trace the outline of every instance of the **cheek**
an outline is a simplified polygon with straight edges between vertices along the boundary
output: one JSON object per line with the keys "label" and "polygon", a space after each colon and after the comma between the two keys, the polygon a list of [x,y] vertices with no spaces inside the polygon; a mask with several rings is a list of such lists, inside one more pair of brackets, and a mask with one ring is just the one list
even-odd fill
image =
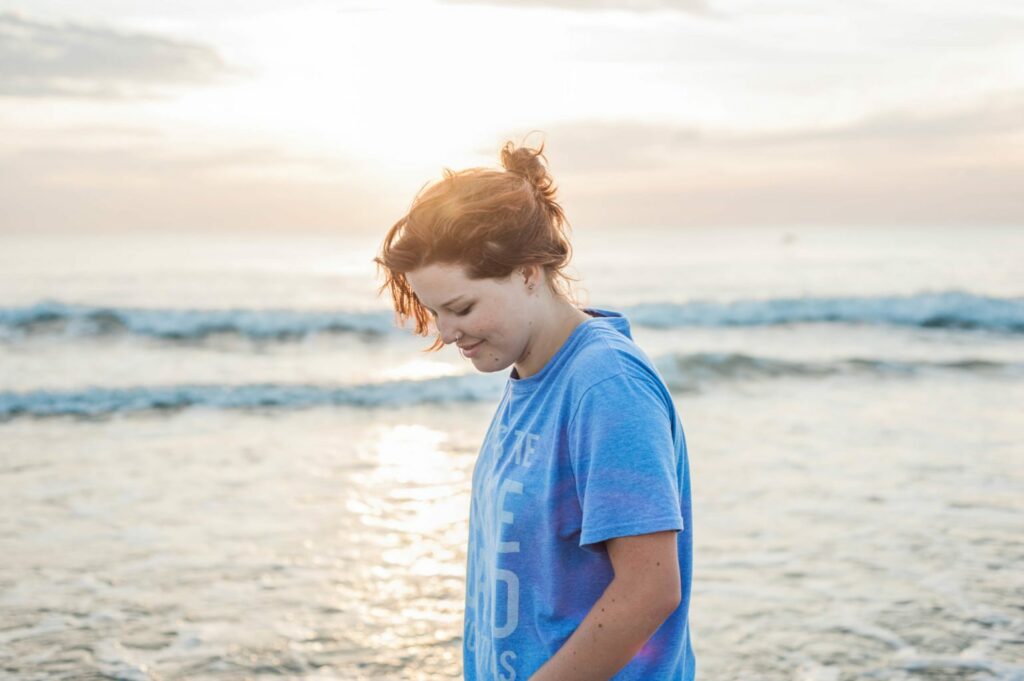
{"label": "cheek", "polygon": [[500,320],[492,316],[486,316],[478,319],[475,325],[478,337],[489,340],[498,340],[502,335],[500,325]]}
{"label": "cheek", "polygon": [[473,322],[472,334],[486,341],[494,348],[500,351],[523,341],[526,335],[526,329],[522,328],[506,314],[492,312],[481,316]]}

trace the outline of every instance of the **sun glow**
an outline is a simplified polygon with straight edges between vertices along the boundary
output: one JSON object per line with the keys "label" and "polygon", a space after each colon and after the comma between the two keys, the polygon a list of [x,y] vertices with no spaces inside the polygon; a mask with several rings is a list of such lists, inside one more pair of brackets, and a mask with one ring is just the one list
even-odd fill
{"label": "sun glow", "polygon": [[564,84],[530,77],[544,69],[545,51],[516,47],[526,32],[538,33],[524,18],[496,21],[491,8],[420,6],[352,13],[329,7],[302,8],[256,16],[220,41],[233,44],[235,59],[250,65],[234,84],[185,96],[176,107],[180,113],[209,122],[213,118],[267,135],[293,149],[345,158],[350,162],[386,164],[392,170],[404,167],[421,174],[420,165],[481,163],[478,148],[485,147],[491,160],[494,132],[534,115],[538,101],[545,101],[545,120],[558,119]]}

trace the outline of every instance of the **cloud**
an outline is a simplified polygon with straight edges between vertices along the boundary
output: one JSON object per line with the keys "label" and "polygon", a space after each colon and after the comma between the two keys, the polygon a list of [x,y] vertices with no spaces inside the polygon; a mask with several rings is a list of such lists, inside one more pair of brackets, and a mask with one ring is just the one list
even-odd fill
{"label": "cloud", "polygon": [[155,95],[162,86],[209,84],[230,71],[217,52],[207,46],[149,34],[124,32],[108,28],[74,23],[51,23],[28,19],[12,13],[0,13],[0,96],[37,97],[129,98]]}
{"label": "cloud", "polygon": [[[1024,89],[988,97],[954,108],[924,110],[907,108],[882,111],[846,122],[769,130],[728,130],[665,122],[578,120],[511,131],[478,150],[485,165],[497,166],[497,151],[505,138],[534,145],[542,141],[573,228],[646,226],[676,228],[700,225],[895,225],[970,226],[978,224],[1024,224],[1024,154]],[[37,130],[12,128],[0,143],[0,229],[292,228],[381,231],[399,216],[424,178],[390,177],[368,171],[364,162],[319,155],[290,153],[265,144],[210,147],[181,133],[138,127],[79,125]]]}
{"label": "cloud", "polygon": [[[544,127],[540,137],[513,131],[506,138],[535,145],[542,139],[546,140],[546,155],[556,158],[560,170],[572,173],[590,174],[622,170],[655,171],[679,166],[692,157],[749,162],[766,154],[780,154],[804,160],[833,161],[881,154],[901,158],[909,164],[926,164],[930,159],[918,156],[922,150],[930,150],[933,156],[944,154],[962,159],[964,149],[984,154],[1003,146],[1010,147],[1008,140],[1016,135],[1024,136],[1024,90],[995,94],[959,107],[927,111],[904,109],[876,112],[845,123],[763,131],[725,130],[683,124],[612,121],[577,120]],[[477,152],[485,156],[491,151],[480,148]]]}
{"label": "cloud", "polygon": [[194,146],[158,135],[147,136],[138,131],[130,137],[73,144],[65,135],[55,135],[55,144],[0,153],[0,206],[4,206],[0,229],[29,230],[76,229],[177,229],[181,228],[280,229],[378,229],[393,218],[379,190],[361,178],[357,164],[337,159],[294,154],[269,146],[258,146],[182,151]]}
{"label": "cloud", "polygon": [[[1024,224],[1024,157],[1018,152],[1024,142],[1024,95],[1023,91],[992,96],[958,108],[927,112],[900,110],[875,113],[847,123],[769,131],[725,131],[686,125],[654,124],[637,121],[575,121],[542,128],[543,137],[529,136],[524,141],[534,146],[543,138],[550,167],[575,223],[630,224],[681,226],[692,224],[927,224]],[[523,134],[518,131],[501,138],[524,142]]]}
{"label": "cloud", "polygon": [[596,11],[617,10],[638,13],[654,11],[672,11],[700,15],[711,15],[713,12],[707,0],[441,0],[447,4],[474,4],[501,5],[513,7],[538,7],[585,11]]}

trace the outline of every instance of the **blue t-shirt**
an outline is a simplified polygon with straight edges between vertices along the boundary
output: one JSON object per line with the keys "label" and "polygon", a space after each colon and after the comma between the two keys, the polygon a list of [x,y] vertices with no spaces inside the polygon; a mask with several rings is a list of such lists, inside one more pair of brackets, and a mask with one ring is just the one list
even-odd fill
{"label": "blue t-shirt", "polygon": [[691,495],[688,460],[683,430],[668,389],[644,352],[632,340],[628,320],[619,313],[593,308],[584,310],[593,317],[580,323],[538,374],[522,379],[513,367],[473,471],[463,653],[465,679],[479,681],[525,681],[562,647],[609,585],[615,575],[603,540],[676,529],[682,603],[614,680],[693,680],[696,668],[688,626],[692,565]]}

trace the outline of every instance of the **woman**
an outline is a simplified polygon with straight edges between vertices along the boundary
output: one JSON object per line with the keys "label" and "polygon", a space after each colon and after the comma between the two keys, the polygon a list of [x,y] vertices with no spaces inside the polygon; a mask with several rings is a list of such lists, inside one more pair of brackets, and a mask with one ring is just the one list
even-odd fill
{"label": "woman", "polygon": [[688,625],[692,562],[692,537],[688,459],[683,430],[668,390],[644,352],[632,341],[628,319],[618,312],[576,306],[564,271],[572,255],[564,218],[542,151],[509,143],[500,152],[504,171],[479,168],[444,172],[444,178],[418,194],[408,213],[391,228],[375,261],[383,271],[400,322],[414,318],[416,334],[429,335],[434,324],[438,335],[430,351],[454,342],[479,371],[496,373],[512,366],[501,401],[489,427],[473,472],[463,653],[466,680],[693,679],[695,666]]}

